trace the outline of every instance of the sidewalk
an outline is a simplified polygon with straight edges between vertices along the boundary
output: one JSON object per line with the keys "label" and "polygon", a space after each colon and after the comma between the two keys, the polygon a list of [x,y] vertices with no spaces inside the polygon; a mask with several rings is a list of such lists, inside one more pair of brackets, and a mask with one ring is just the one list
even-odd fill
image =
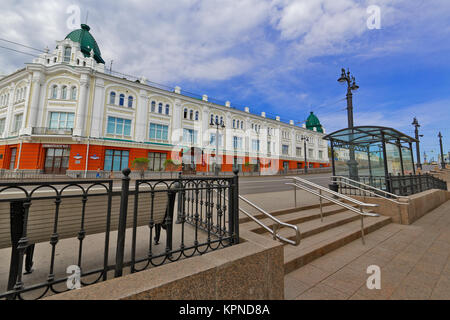
{"label": "sidewalk", "polygon": [[[393,223],[367,236],[365,246],[358,240],[332,252],[285,276],[285,299],[313,300],[336,299],[362,299],[366,300],[377,299],[450,299],[450,200],[411,225],[399,225]],[[369,290],[366,285],[366,281],[371,274],[366,274],[367,266],[376,265],[381,268],[381,289]]]}

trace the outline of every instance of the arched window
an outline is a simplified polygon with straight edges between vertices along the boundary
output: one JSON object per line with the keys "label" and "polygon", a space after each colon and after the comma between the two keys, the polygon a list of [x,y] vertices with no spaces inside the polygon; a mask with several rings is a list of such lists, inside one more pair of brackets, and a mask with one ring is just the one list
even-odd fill
{"label": "arched window", "polygon": [[169,115],[170,111],[170,107],[169,104],[166,104],[165,111],[166,115]]}
{"label": "arched window", "polygon": [[154,102],[153,100],[151,103],[151,112],[155,112],[156,104],[155,100]]}
{"label": "arched window", "polygon": [[159,103],[158,108],[158,113],[162,114],[163,112],[163,104],[161,103]]}
{"label": "arched window", "polygon": [[61,99],[67,99],[67,86],[63,86],[62,89]]}
{"label": "arched window", "polygon": [[77,98],[77,89],[76,87],[72,87],[71,92],[71,100],[76,100]]}
{"label": "arched window", "polygon": [[189,116],[190,120],[193,120],[193,114],[194,116],[193,110],[190,110]]}
{"label": "arched window", "polygon": [[213,124],[214,122],[214,115],[211,114],[211,119],[210,123]]}
{"label": "arched window", "polygon": [[216,114],[215,119],[215,123],[219,123],[219,118]]}
{"label": "arched window", "polygon": [[81,64],[80,63],[80,61],[81,60],[77,59],[77,65]]}
{"label": "arched window", "polygon": [[187,119],[188,110],[186,107],[184,110],[184,119]]}
{"label": "arched window", "polygon": [[115,100],[116,94],[113,90],[110,94],[110,99],[109,103],[113,105],[115,104]]}
{"label": "arched window", "polygon": [[124,94],[120,94],[119,99],[119,104],[120,106],[124,106],[124,102],[125,96]]}
{"label": "arched window", "polygon": [[57,58],[55,57],[54,56],[53,62],[56,63],[57,62]]}
{"label": "arched window", "polygon": [[133,107],[133,98],[134,97],[130,96],[128,98],[128,107],[131,108]]}
{"label": "arched window", "polygon": [[70,62],[71,58],[71,47],[65,47],[64,52],[64,62]]}
{"label": "arched window", "polygon": [[241,121],[241,129],[245,129],[243,127],[243,121]]}
{"label": "arched window", "polygon": [[220,122],[219,122],[222,126],[223,122],[223,117],[220,117]]}
{"label": "arched window", "polygon": [[52,88],[51,94],[51,98],[53,99],[57,99],[57,93],[58,89],[57,85],[54,85]]}
{"label": "arched window", "polygon": [[195,120],[198,121],[199,119],[199,113],[197,110],[195,113]]}
{"label": "arched window", "polygon": [[237,120],[233,119],[233,128],[235,128],[236,121]]}

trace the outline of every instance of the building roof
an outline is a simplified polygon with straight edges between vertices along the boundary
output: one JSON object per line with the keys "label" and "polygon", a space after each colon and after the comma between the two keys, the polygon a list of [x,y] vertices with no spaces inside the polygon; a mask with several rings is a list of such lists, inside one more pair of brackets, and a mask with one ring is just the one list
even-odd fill
{"label": "building roof", "polygon": [[71,32],[64,39],[69,39],[75,42],[80,43],[80,47],[85,57],[89,57],[92,49],[94,53],[94,59],[99,63],[105,64],[105,62],[101,56],[101,52],[96,41],[89,31],[90,31],[90,27],[85,24],[81,24],[81,29],[78,29]]}
{"label": "building roof", "polygon": [[318,118],[314,114],[313,112],[310,112],[310,114],[307,119],[306,124],[306,128],[310,130],[314,130],[315,127],[317,131],[323,133],[323,128]]}

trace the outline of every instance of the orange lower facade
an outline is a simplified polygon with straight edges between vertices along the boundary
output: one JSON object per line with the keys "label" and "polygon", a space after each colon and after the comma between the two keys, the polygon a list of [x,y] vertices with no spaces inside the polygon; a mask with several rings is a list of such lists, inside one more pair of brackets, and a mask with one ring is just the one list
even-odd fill
{"label": "orange lower facade", "polygon": [[[181,153],[153,148],[129,148],[101,145],[89,145],[89,153],[87,154],[88,144],[64,144],[30,143],[23,142],[22,144],[0,145],[0,169],[19,170],[30,170],[48,173],[59,173],[63,174],[67,171],[85,171],[87,166],[87,171],[112,171],[112,166],[108,164],[109,158],[106,154],[123,151],[127,152],[128,158],[121,158],[127,163],[122,163],[121,167],[128,167],[132,169],[132,161],[137,158],[147,158],[150,153],[165,154],[164,159],[171,159],[181,164]],[[299,169],[304,168],[305,162],[288,159],[276,158],[228,155],[222,155],[221,172],[232,172],[235,163],[240,163],[241,171],[280,171],[284,169]],[[214,153],[210,154],[204,151],[194,165],[196,171],[201,172],[214,171],[209,164]],[[308,168],[330,167],[328,162],[308,162]],[[248,163],[258,163],[257,169]],[[180,166],[174,170],[182,170]]]}

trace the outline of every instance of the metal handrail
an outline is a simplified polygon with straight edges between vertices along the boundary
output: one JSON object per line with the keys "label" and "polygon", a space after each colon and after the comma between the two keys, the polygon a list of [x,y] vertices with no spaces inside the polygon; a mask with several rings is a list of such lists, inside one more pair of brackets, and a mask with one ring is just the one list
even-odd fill
{"label": "metal handrail", "polygon": [[[379,192],[394,198],[398,199],[403,198],[407,198],[405,197],[399,196],[395,194],[386,191],[363,183],[346,177],[340,176],[332,176],[331,178],[333,182],[342,182],[341,180],[346,180],[348,181],[347,183],[343,182],[349,186],[349,182],[354,183],[364,187],[365,188],[371,189],[377,192]],[[359,188],[358,187],[351,185],[354,187],[361,190],[365,189]],[[380,196],[387,199],[389,199],[389,198],[385,196]],[[339,179],[339,181],[333,180],[335,179]],[[364,190],[367,191],[369,190]]]}
{"label": "metal handrail", "polygon": [[[363,208],[366,207],[378,207],[379,205],[375,204],[371,204],[362,202],[352,198],[333,191],[309,181],[298,177],[285,178],[288,179],[292,179],[294,183],[285,183],[304,190],[319,197],[320,203],[321,221],[323,221],[323,217],[322,200],[325,199],[359,215],[361,219],[361,237],[363,244],[365,244],[364,231],[364,216],[375,217],[379,217],[379,214],[370,212],[365,212]],[[347,201],[356,205],[359,207],[359,210],[353,206],[343,202],[338,199]],[[329,194],[333,196],[331,196],[322,194],[324,192]],[[317,191],[311,188],[317,189]],[[302,185],[302,183],[306,185]]]}
{"label": "metal handrail", "polygon": [[[351,183],[349,183],[345,181],[333,181],[339,184],[343,184],[345,185],[356,189],[367,193],[376,197],[378,197],[400,205],[407,205],[409,202],[409,198],[395,195],[397,199],[406,199],[407,201],[408,202],[403,202],[397,201],[391,198],[383,196],[375,192],[358,187],[352,184],[350,184],[354,182],[364,186],[365,187],[370,187],[376,191],[384,192],[384,191],[380,189],[375,188],[369,185],[364,184],[354,180],[349,179],[347,179],[351,181]],[[389,194],[390,193],[386,192],[385,193]]]}
{"label": "metal handrail", "polygon": [[[282,221],[276,218],[270,214],[247,199],[240,195],[239,194],[239,199],[240,199],[266,216],[268,218],[275,222],[272,229],[259,220],[250,213],[243,209],[239,205],[239,210],[255,222],[273,235],[273,239],[275,240],[277,239],[292,245],[299,246],[301,239],[301,234],[299,228],[295,225],[290,224]],[[281,226],[293,229],[295,232],[295,241],[291,240],[280,235],[278,232]],[[227,202],[228,198],[224,195]],[[218,190],[212,189],[216,192]]]}

